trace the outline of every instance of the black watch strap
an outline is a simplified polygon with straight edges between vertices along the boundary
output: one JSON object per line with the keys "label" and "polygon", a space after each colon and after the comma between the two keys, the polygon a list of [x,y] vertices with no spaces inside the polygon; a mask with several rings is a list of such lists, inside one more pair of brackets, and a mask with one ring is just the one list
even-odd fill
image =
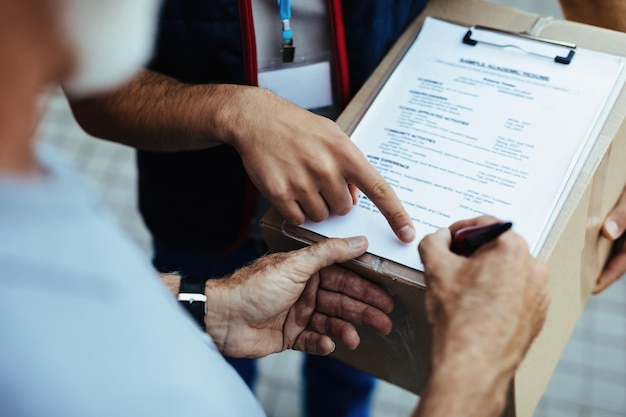
{"label": "black watch strap", "polygon": [[205,324],[204,319],[206,312],[206,305],[205,284],[208,278],[204,277],[182,277],[180,281],[180,286],[178,300],[181,305],[192,317],[198,324],[203,331],[205,331]]}

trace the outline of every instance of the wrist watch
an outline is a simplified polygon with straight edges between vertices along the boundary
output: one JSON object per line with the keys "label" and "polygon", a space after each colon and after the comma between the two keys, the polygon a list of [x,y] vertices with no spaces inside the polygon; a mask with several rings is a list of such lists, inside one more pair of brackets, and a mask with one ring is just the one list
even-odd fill
{"label": "wrist watch", "polygon": [[206,312],[206,304],[207,298],[205,294],[205,287],[206,281],[210,278],[204,277],[181,277],[178,298],[178,302],[193,318],[203,331],[205,331],[205,324],[204,319]]}

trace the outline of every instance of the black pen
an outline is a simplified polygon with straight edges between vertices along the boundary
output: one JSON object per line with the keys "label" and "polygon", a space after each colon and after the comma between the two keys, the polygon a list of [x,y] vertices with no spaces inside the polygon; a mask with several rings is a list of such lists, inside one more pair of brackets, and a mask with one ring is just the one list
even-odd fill
{"label": "black pen", "polygon": [[453,233],[451,247],[451,251],[459,255],[465,256],[469,256],[481,246],[494,240],[503,233],[510,229],[512,226],[512,222],[505,222],[486,225],[472,226],[462,228]]}

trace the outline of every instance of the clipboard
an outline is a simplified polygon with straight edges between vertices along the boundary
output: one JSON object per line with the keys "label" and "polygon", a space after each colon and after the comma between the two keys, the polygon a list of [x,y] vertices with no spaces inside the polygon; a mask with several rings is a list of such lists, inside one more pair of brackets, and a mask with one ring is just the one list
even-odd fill
{"label": "clipboard", "polygon": [[[626,164],[622,164],[626,151],[626,125],[622,124],[626,114],[626,94],[621,91],[606,121],[597,133],[597,139],[589,153],[544,243],[538,256],[547,262],[551,271],[549,286],[553,298],[551,310],[543,330],[532,346],[516,375],[510,390],[505,416],[531,416],[548,382],[607,257],[611,246],[609,242],[599,238],[601,223],[618,198],[626,181]],[[461,24],[468,28],[467,39],[485,43],[484,32],[545,44],[555,54],[542,52],[536,58],[554,60],[556,65],[568,65],[557,61],[558,56],[576,60],[576,53],[581,48],[624,56],[626,49],[626,34],[546,17],[495,4],[471,0],[432,0],[420,17],[410,26],[386,56],[372,76],[336,121],[346,133],[351,134],[418,32],[426,15]],[[384,286],[394,298],[397,307],[392,314],[395,329],[389,337],[384,338],[360,328],[363,343],[356,351],[349,351],[338,345],[334,356],[354,366],[417,394],[424,388],[430,369],[430,331],[424,308],[424,287],[422,274],[379,258],[365,256],[347,267]],[[261,228],[271,250],[282,251],[302,246],[318,239],[313,235],[303,236],[291,228],[284,228],[282,220],[273,209],[262,220]]]}
{"label": "clipboard", "polygon": [[[428,18],[420,30],[381,80],[347,131],[361,150],[390,183],[396,184],[396,191],[414,220],[418,239],[459,219],[470,218],[483,213],[514,221],[520,225],[518,232],[527,240],[532,253],[536,255],[577,174],[578,161],[585,158],[615,98],[616,86],[624,83],[622,58],[583,50],[575,63],[571,64],[576,45],[482,26],[469,27],[447,19]],[[327,236],[346,237],[355,234],[365,234],[370,242],[369,253],[380,258],[370,263],[372,270],[419,285],[425,285],[421,275],[410,270],[423,270],[414,247],[397,244],[382,217],[366,197],[361,196],[354,210],[344,217],[334,216],[321,223],[308,222],[298,227],[282,226],[283,233],[295,240],[309,244],[322,240]],[[544,132],[564,135],[572,140],[559,142]],[[526,202],[535,198],[538,191],[543,197],[529,209]],[[550,105],[558,107],[550,110],[555,123],[543,115]],[[484,202],[468,202],[492,194]],[[581,113],[577,120],[571,120],[572,111]],[[430,195],[430,201],[422,201],[418,195]],[[587,80],[583,87],[577,84],[578,78]],[[558,167],[550,170],[536,168],[550,165]]]}

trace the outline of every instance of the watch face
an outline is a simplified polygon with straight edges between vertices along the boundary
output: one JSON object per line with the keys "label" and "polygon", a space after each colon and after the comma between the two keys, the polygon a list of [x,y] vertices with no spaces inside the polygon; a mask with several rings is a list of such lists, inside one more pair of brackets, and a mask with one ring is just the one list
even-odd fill
{"label": "watch face", "polygon": [[180,286],[179,293],[186,293],[205,294],[205,284],[208,279],[207,277],[201,277],[189,276],[187,277],[182,277],[180,281]]}

